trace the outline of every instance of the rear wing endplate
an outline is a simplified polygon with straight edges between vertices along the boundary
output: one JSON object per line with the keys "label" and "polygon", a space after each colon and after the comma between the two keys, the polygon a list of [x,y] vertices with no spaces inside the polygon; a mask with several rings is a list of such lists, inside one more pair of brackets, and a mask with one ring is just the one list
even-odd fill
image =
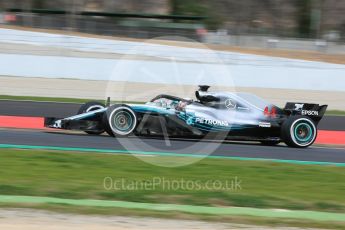
{"label": "rear wing endplate", "polygon": [[300,115],[307,116],[314,120],[315,121],[320,121],[324,115],[327,109],[328,105],[311,104],[307,103],[302,103],[288,102],[285,106],[284,111],[287,112],[292,115]]}

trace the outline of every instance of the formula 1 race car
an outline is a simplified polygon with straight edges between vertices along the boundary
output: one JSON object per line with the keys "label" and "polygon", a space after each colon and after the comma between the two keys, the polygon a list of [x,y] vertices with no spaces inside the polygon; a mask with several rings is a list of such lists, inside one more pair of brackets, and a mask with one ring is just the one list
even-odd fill
{"label": "formula 1 race car", "polygon": [[90,102],[82,105],[77,115],[62,119],[50,118],[45,118],[45,126],[51,128],[84,131],[89,134],[98,135],[106,132],[111,136],[118,137],[131,135],[144,136],[164,136],[186,138],[220,138],[224,140],[259,141],[265,145],[276,145],[283,141],[289,146],[303,148],[313,144],[317,136],[317,125],[325,113],[328,105],[323,105],[303,103],[289,103],[282,109],[254,95],[246,93],[212,92],[208,92],[209,86],[201,86],[195,93],[196,100],[186,99],[168,95],[160,95],[145,104],[116,104],[107,106],[98,102]]}

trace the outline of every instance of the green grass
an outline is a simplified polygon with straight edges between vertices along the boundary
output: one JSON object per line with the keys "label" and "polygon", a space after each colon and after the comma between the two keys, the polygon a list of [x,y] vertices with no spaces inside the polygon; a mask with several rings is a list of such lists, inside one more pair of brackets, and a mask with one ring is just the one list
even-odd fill
{"label": "green grass", "polygon": [[[65,198],[83,198],[130,201],[138,202],[167,203],[218,206],[216,205],[268,208],[281,208],[302,210],[345,211],[345,169],[341,167],[315,166],[308,166],[251,161],[247,162],[231,160],[206,159],[192,165],[178,168],[165,168],[147,164],[132,156],[118,155],[60,153],[53,151],[1,150],[0,156],[1,160],[0,176],[0,194],[7,195],[20,195],[43,196]],[[106,190],[103,185],[104,177],[110,177],[114,180],[124,180],[126,185],[150,181],[157,177],[163,178],[167,181],[171,180],[199,181],[203,184],[209,181],[219,181],[224,184],[236,177],[241,181],[241,190],[234,191],[224,190],[163,189],[162,185],[157,186],[153,189],[121,190]],[[173,157],[162,157],[166,160],[173,161],[177,159]]]}
{"label": "green grass", "polygon": [[[69,98],[64,98],[48,97],[44,97],[24,96],[16,96],[0,95],[0,100],[26,100],[35,101],[42,102],[40,101],[49,102],[60,102],[73,103],[77,103],[82,104],[91,101],[98,101],[103,103],[106,101],[91,99]],[[345,116],[345,111],[335,110],[328,110],[330,111],[326,111],[326,115],[330,115]],[[138,103],[140,104],[145,102],[130,101],[126,101],[126,103]],[[113,103],[120,102],[118,101],[113,101]]]}
{"label": "green grass", "polygon": [[345,116],[345,111],[335,110],[328,110],[330,111],[326,111],[326,115],[332,115],[341,116]]}
{"label": "green grass", "polygon": [[[49,97],[45,97],[25,96],[16,96],[0,95],[0,100],[13,100],[24,101],[28,100],[28,101],[47,102],[58,102],[73,103],[82,104],[91,101],[98,101],[104,103],[105,103],[105,100],[86,99],[76,98],[69,98]],[[142,102],[130,101],[126,101],[126,103],[144,103]],[[120,101],[113,101],[113,103],[118,102]]]}
{"label": "green grass", "polygon": [[[20,150],[9,149],[0,151],[0,195],[17,195],[42,196],[77,199],[94,199],[117,200],[140,202],[184,204],[211,206],[232,206],[324,211],[335,212],[345,212],[345,168],[330,166],[313,166],[266,162],[216,159],[204,159],[192,165],[176,168],[167,168],[150,165],[130,155],[121,155],[61,152],[54,151]],[[43,205],[13,204],[1,204],[0,207],[18,207],[43,209],[66,212],[91,214],[148,216],[172,218],[200,219],[204,220],[275,225],[281,224],[296,226],[323,227],[329,227],[340,228],[345,226],[341,223],[327,223],[298,220],[280,220],[269,218],[258,218],[250,217],[201,215],[172,212],[167,213],[152,211],[111,208],[82,207],[52,204]],[[223,184],[237,177],[241,182],[241,189],[234,191],[229,190],[163,189],[162,185],[157,185],[155,189],[119,190],[106,190],[103,185],[104,177],[110,177],[117,181],[123,179],[128,182],[146,182],[158,177],[163,178],[168,181],[178,180],[207,182],[208,181],[219,181]],[[181,160],[176,157],[155,157],[165,161],[172,161]]]}
{"label": "green grass", "polygon": [[[58,102],[77,103],[84,103],[88,101],[92,101],[90,99],[86,99],[68,98],[62,98],[44,97],[26,96],[16,96],[0,95],[0,99],[3,100],[22,100],[37,101],[42,102],[40,101],[49,102]],[[104,102],[103,100],[102,102]]]}

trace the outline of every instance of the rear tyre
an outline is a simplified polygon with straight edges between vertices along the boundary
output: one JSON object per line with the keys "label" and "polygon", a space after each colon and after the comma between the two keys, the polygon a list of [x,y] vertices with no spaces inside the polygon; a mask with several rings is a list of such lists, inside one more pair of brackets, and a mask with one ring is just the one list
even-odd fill
{"label": "rear tyre", "polygon": [[105,124],[105,129],[107,133],[111,136],[116,136],[120,137],[123,136],[127,136],[133,133],[137,127],[138,121],[136,113],[128,106],[126,105],[114,105],[110,107],[109,107],[107,111],[104,115],[103,119],[106,125]]}
{"label": "rear tyre", "polygon": [[[105,108],[105,105],[99,102],[88,102],[84,104],[80,107],[80,108],[77,114],[81,114]],[[104,133],[105,129],[103,128],[101,128],[101,129],[93,131],[85,131],[85,133],[92,135],[99,135],[103,133]]]}
{"label": "rear tyre", "polygon": [[281,132],[282,138],[287,145],[291,147],[301,148],[305,148],[310,146],[311,145],[315,142],[317,135],[317,129],[315,124],[310,118],[303,116],[294,116],[289,118],[283,124]]}

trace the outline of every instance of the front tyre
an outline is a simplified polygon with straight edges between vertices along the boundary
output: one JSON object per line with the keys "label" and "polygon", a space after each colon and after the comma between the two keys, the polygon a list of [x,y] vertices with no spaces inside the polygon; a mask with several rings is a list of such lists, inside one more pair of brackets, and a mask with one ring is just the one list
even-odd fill
{"label": "front tyre", "polygon": [[129,106],[125,105],[114,105],[110,107],[109,107],[105,115],[106,123],[106,132],[111,136],[127,136],[133,133],[136,127],[138,122],[137,117],[135,113]]}
{"label": "front tyre", "polygon": [[[97,110],[106,108],[105,107],[105,105],[99,102],[88,102],[84,104],[79,108],[77,115],[81,114],[86,113]],[[85,133],[92,135],[99,135],[105,132],[105,129],[103,128],[99,128],[98,130],[90,131],[85,131]]]}
{"label": "front tyre", "polygon": [[294,116],[289,118],[283,124],[281,132],[282,138],[287,145],[291,147],[301,148],[305,148],[312,145],[315,141],[317,136],[317,129],[315,124],[310,118],[303,116]]}

